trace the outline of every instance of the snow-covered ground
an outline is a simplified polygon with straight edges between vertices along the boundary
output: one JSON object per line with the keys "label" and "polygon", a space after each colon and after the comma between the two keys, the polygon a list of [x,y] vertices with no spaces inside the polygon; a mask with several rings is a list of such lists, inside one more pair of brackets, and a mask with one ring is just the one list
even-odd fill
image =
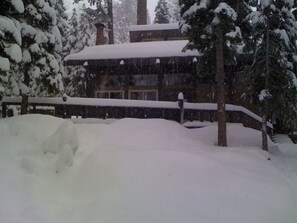
{"label": "snow-covered ground", "polygon": [[187,129],[174,122],[158,119],[129,119],[102,121],[87,121],[79,120],[74,124],[68,121],[48,116],[30,115],[0,120],[0,223],[153,223],[252,223],[297,223],[297,146],[289,143],[275,145],[270,141],[271,154],[260,151],[261,139],[260,132],[237,125],[228,125],[229,148],[215,147],[217,127],[213,125],[197,129]]}

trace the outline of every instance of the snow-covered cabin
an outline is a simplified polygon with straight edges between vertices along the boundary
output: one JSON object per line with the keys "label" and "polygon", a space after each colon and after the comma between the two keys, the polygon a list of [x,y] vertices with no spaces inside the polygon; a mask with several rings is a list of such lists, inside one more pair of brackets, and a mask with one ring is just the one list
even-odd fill
{"label": "snow-covered cabin", "polygon": [[[96,46],[88,48],[78,53],[70,55],[65,58],[66,64],[71,66],[85,66],[89,75],[87,97],[126,99],[153,100],[176,101],[179,92],[183,92],[186,100],[190,102],[216,102],[216,88],[215,79],[211,80],[200,79],[197,75],[197,63],[199,63],[199,52],[184,49],[188,42],[187,37],[182,34],[177,23],[171,24],[146,24],[146,0],[138,0],[138,25],[130,26],[130,43],[109,45],[104,45],[103,31],[104,27],[102,24],[96,24],[97,30],[97,37]],[[240,78],[239,66],[243,70],[243,64],[235,67],[226,67],[226,75],[229,86],[227,89],[226,102],[252,108],[249,104],[242,101],[240,88],[236,88],[234,85]]]}

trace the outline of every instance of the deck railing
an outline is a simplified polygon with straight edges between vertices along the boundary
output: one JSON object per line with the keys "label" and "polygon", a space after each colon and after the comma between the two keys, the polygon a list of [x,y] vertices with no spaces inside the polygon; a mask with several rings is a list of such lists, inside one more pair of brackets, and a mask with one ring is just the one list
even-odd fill
{"label": "deck railing", "polygon": [[[217,121],[217,104],[211,103],[190,103],[186,102],[181,98],[175,102],[163,101],[150,101],[134,100],[112,99],[84,98],[60,97],[53,98],[29,97],[30,113],[40,113],[42,107],[47,108],[51,107],[53,109],[48,109],[48,112],[56,116],[66,118],[73,116],[81,116],[84,118],[122,118],[126,117],[141,118],[162,118],[174,120],[181,122],[184,120]],[[260,130],[261,126],[262,118],[249,110],[241,106],[226,104],[227,122],[236,123],[241,123],[245,126]],[[21,105],[21,97],[4,97],[2,101],[2,117],[7,117],[8,106],[13,105]],[[267,126],[272,130],[273,128],[272,124],[268,122]]]}

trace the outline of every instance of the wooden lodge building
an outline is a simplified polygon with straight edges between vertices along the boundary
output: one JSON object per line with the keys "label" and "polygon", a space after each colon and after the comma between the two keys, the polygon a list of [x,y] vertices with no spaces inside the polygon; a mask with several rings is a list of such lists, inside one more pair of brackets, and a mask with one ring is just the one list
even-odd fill
{"label": "wooden lodge building", "polygon": [[[67,56],[65,59],[67,66],[84,66],[87,71],[87,97],[94,98],[106,98],[123,99],[144,100],[177,101],[178,93],[183,92],[186,101],[190,102],[205,103],[217,103],[217,95],[215,75],[213,79],[200,79],[197,73],[197,65],[199,62],[199,55],[198,51],[184,50],[188,42],[187,37],[180,32],[178,24],[146,24],[146,0],[138,0],[138,16],[137,21],[138,25],[130,26],[130,43],[106,45],[106,41],[104,37],[104,25],[96,23],[97,33],[96,46],[90,47],[78,53]],[[241,96],[242,94],[240,83],[244,66],[243,58],[238,65],[226,67],[226,103],[244,106],[254,112],[257,112],[254,106],[243,100]]]}

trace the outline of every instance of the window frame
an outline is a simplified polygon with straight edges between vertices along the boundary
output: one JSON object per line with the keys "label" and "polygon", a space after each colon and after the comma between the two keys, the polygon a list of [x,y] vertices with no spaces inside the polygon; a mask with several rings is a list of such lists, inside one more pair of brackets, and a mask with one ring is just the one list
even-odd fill
{"label": "window frame", "polygon": [[[107,99],[124,99],[124,91],[122,90],[105,90],[103,91],[96,91],[96,98]],[[120,98],[111,98],[111,93],[121,93],[122,97]],[[105,94],[103,93],[108,93],[108,98],[104,98],[98,97],[98,93],[99,95],[100,93]]]}
{"label": "window frame", "polygon": [[[160,100],[158,98],[158,90],[156,89],[149,90],[145,89],[138,89],[136,90],[132,89],[128,91],[128,95],[130,100],[139,100],[152,101],[156,101]],[[156,100],[148,100],[144,99],[144,93],[149,93],[151,92],[156,94]],[[133,93],[134,92],[141,93],[142,95],[142,99],[131,99],[131,93]]]}

